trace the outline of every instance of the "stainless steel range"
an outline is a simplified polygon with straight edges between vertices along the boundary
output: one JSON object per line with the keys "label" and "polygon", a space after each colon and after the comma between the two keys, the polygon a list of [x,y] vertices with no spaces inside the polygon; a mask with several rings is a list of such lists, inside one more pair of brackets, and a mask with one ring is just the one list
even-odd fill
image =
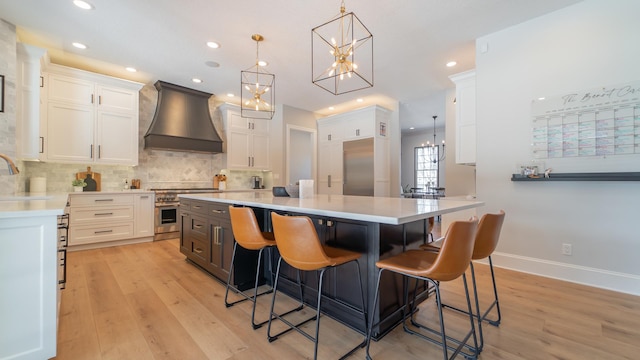
{"label": "stainless steel range", "polygon": [[177,238],[180,236],[180,228],[181,228],[179,212],[179,194],[198,193],[206,193],[221,192],[217,189],[213,188],[182,188],[166,189],[156,188],[158,189],[150,189],[155,192],[155,223],[154,240],[163,240]]}

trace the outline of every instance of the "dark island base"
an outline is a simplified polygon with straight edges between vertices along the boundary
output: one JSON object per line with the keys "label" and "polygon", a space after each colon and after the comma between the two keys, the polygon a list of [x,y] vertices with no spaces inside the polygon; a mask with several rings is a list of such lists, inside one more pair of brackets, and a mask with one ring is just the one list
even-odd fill
{"label": "dark island base", "polygon": [[[302,215],[311,217],[321,243],[362,253],[358,261],[368,318],[374,312],[374,323],[378,324],[373,330],[373,338],[377,340],[401,322],[404,303],[404,288],[409,286],[411,300],[415,281],[403,281],[402,277],[388,272],[383,273],[378,304],[373,308],[378,270],[375,264],[379,260],[398,254],[408,249],[415,249],[427,241],[428,227],[426,219],[400,225],[389,225],[370,222],[293,213],[289,215]],[[205,201],[182,199],[180,209],[182,223],[181,234],[181,251],[189,261],[226,283],[229,272],[233,245],[233,238],[227,205]],[[323,287],[322,312],[363,334],[368,330],[366,324],[357,311],[362,306],[356,266],[352,263],[326,272]],[[243,290],[253,288],[258,253],[240,249],[234,269],[232,279],[233,284]],[[303,285],[303,296],[306,304],[315,307],[317,299],[318,272],[303,272],[301,277]],[[297,271],[283,262],[279,290],[296,299],[299,292],[296,282]],[[265,253],[265,261],[261,271],[261,282],[271,284],[274,276],[279,255],[276,248]],[[261,228],[266,231],[271,231],[271,209],[253,208]]]}

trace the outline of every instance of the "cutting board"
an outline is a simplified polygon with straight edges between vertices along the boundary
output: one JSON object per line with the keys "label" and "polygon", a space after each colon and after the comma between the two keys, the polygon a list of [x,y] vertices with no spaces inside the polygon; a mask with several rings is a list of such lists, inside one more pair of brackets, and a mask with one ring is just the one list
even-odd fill
{"label": "cutting board", "polygon": [[101,191],[101,177],[100,173],[94,172],[91,169],[91,167],[87,167],[87,172],[80,172],[76,173],[76,179],[84,179],[87,184],[87,186],[83,188],[83,191]]}

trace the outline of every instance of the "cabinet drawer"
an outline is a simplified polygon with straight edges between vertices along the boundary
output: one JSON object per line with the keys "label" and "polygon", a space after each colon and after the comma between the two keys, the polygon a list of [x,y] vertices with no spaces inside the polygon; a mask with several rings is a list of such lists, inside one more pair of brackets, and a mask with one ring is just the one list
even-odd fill
{"label": "cabinet drawer", "polygon": [[79,206],[97,206],[106,205],[104,206],[113,205],[133,205],[133,194],[110,194],[112,195],[104,194],[78,195],[70,194],[70,207]]}
{"label": "cabinet drawer", "polygon": [[191,251],[193,256],[197,260],[202,261],[202,265],[206,265],[209,261],[209,256],[210,252],[209,248],[209,244],[207,241],[198,239],[193,239],[191,243],[192,245]]}
{"label": "cabinet drawer", "polygon": [[192,215],[191,219],[191,226],[190,226],[192,234],[196,237],[206,239],[208,238],[208,220],[204,217],[199,216],[195,215]]}
{"label": "cabinet drawer", "polygon": [[103,226],[70,226],[69,233],[69,246],[94,243],[133,238],[133,221],[129,222],[126,222],[114,224],[106,224]]}
{"label": "cabinet drawer", "polygon": [[202,202],[196,201],[195,201],[191,203],[190,209],[193,213],[206,214],[207,214],[207,204]]}
{"label": "cabinet drawer", "polygon": [[70,223],[73,225],[92,224],[100,222],[129,221],[133,221],[133,208],[132,204],[127,206],[113,207],[94,207],[72,208],[70,210]]}
{"label": "cabinet drawer", "polygon": [[220,217],[229,219],[230,218],[229,211],[229,205],[227,204],[210,204],[208,208],[208,214],[219,218]]}

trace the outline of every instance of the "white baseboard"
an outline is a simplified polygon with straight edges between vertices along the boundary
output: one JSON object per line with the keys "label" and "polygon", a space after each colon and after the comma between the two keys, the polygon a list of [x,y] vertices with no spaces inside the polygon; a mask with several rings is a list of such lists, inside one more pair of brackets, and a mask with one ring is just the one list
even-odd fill
{"label": "white baseboard", "polygon": [[[492,259],[494,266],[498,267],[552,278],[581,284],[610,290],[635,295],[640,295],[640,276],[636,275],[611,271],[588,267],[557,262],[505,253],[493,252]],[[484,260],[480,262],[488,263]]]}

